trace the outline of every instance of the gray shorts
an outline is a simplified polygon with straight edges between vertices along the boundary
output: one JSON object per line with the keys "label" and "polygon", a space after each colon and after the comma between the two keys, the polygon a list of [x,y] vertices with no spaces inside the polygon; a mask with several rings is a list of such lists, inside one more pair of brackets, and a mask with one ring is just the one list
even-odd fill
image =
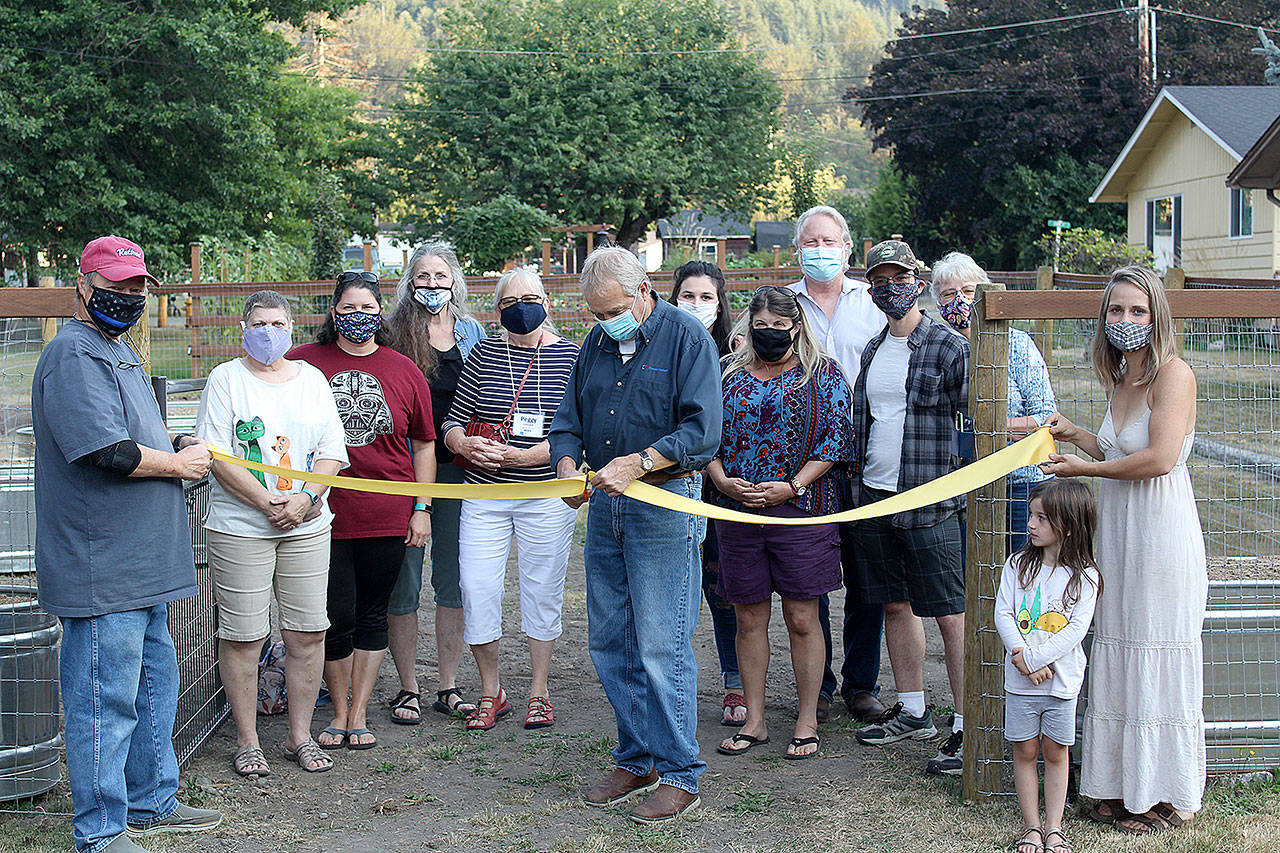
{"label": "gray shorts", "polygon": [[1063,746],[1071,746],[1075,743],[1077,698],[1064,699],[1048,695],[1030,695],[1006,693],[1005,706],[1005,739],[1011,742],[1024,742],[1042,735]]}

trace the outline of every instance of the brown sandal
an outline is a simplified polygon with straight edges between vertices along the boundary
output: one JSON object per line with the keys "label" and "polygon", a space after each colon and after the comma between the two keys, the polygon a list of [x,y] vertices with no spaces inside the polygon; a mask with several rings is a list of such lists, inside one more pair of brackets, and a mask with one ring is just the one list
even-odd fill
{"label": "brown sandal", "polygon": [[1158,804],[1145,814],[1133,814],[1122,820],[1133,822],[1139,826],[1124,826],[1118,821],[1114,827],[1121,832],[1128,834],[1143,835],[1181,827],[1187,823],[1186,819],[1182,818],[1172,806],[1165,804]]}
{"label": "brown sandal", "polygon": [[[1106,825],[1113,825],[1118,821],[1128,819],[1130,814],[1124,806],[1122,800],[1099,800],[1085,813],[1085,817],[1092,821]],[[1110,812],[1106,814],[1101,810],[1104,805]]]}

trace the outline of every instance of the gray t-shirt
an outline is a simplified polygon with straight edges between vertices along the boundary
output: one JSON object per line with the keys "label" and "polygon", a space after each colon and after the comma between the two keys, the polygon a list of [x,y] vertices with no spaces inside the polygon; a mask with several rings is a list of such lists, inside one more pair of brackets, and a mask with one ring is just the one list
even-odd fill
{"label": "gray t-shirt", "polygon": [[32,410],[35,440],[36,565],[40,605],[56,617],[87,617],[144,608],[195,594],[196,586],[188,520],[182,484],[178,478],[130,478],[99,468],[86,458],[89,453],[127,439],[157,450],[171,449],[170,437],[161,418],[149,378],[132,348],[122,341],[108,341],[96,329],[70,319],[44,349],[37,364],[32,389]]}

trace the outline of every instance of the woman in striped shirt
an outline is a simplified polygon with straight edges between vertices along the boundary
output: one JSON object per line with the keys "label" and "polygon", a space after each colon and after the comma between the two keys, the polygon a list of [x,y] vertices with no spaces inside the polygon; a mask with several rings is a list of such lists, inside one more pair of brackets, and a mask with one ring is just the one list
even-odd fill
{"label": "woman in striped shirt", "polygon": [[[555,479],[550,463],[547,429],[563,397],[579,346],[558,336],[546,315],[549,302],[538,274],[519,267],[500,278],[494,295],[504,335],[479,342],[465,361],[452,407],[443,425],[446,445],[457,454],[468,483],[513,483]],[[466,719],[468,729],[487,730],[513,709],[499,682],[499,657],[506,565],[513,533],[517,544],[523,632],[528,636],[532,679],[524,726],[537,729],[554,723],[547,681],[554,644],[561,632],[562,593],[576,513],[557,498],[519,500],[467,499],[462,502],[459,546],[465,641],[471,646],[481,677],[481,694],[477,709]],[[496,439],[473,433],[477,424],[499,427]]]}

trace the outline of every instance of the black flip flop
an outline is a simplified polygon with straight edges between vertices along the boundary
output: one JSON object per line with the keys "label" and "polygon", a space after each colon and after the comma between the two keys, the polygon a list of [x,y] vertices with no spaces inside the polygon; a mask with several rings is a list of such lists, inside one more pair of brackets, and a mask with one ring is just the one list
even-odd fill
{"label": "black flip flop", "polygon": [[372,735],[373,733],[367,728],[356,728],[348,731],[346,741],[346,745],[349,750],[368,750],[377,746],[379,742],[375,739],[372,743],[364,743],[352,739],[365,735]]}
{"label": "black flip flop", "polygon": [[317,741],[317,745],[322,749],[329,751],[347,749],[347,739],[348,731],[329,726],[322,730],[321,734],[326,734],[340,738],[336,742],[327,744]]}
{"label": "black flip flop", "polygon": [[722,743],[716,747],[717,752],[727,755],[738,755],[749,751],[752,747],[769,743],[769,737],[760,738],[740,732],[731,736],[731,742],[735,743],[746,743],[747,745],[739,749],[731,749],[725,748]]}
{"label": "black flip flop", "polygon": [[[421,721],[420,694],[402,689],[390,703],[391,717],[392,722],[399,725],[414,726],[419,725]],[[403,709],[414,713],[418,716],[412,718],[398,717],[395,712]],[[415,708],[409,705],[411,701],[419,702],[419,707]]]}
{"label": "black flip flop", "polygon": [[[795,738],[790,741],[790,745],[793,749],[811,744],[820,745],[820,738],[816,736],[811,737]],[[798,754],[790,752],[785,752],[783,757],[788,760],[805,760],[817,756],[820,750],[820,746],[811,753],[803,754]]]}

